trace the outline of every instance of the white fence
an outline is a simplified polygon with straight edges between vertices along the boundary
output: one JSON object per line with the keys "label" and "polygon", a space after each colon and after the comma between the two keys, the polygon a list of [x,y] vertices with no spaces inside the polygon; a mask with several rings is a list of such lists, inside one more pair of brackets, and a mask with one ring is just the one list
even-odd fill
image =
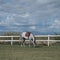
{"label": "white fence", "polygon": [[47,39],[45,40],[40,40],[42,39],[38,40],[35,41],[47,41],[47,44],[49,47],[50,43],[51,42],[53,41],[54,42],[60,42],[60,39],[54,39],[56,40],[50,38],[52,37],[56,38],[55,37],[57,38],[60,37],[60,35],[37,35],[34,37],[47,37]]}
{"label": "white fence", "polygon": [[[37,40],[39,39],[35,40],[38,41],[47,41],[48,47],[49,45],[51,40],[52,41],[60,42],[60,38],[59,40],[54,39],[56,40],[49,39],[52,37],[60,37],[60,35],[35,35],[35,37],[47,37],[47,39],[42,40],[44,39],[40,40],[42,39]],[[21,39],[15,40],[12,38],[16,37],[15,38],[17,37],[20,38],[20,36],[0,36],[0,38],[4,38],[8,38],[8,37],[12,39],[9,40],[1,39],[3,40],[0,39],[0,42],[11,42],[11,45],[13,45],[13,42],[19,42],[20,40]],[[27,39],[26,41],[28,41]]]}

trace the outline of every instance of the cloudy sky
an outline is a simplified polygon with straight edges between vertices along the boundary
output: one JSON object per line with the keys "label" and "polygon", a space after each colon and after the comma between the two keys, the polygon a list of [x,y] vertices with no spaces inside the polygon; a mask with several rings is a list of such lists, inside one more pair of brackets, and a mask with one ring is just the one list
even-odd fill
{"label": "cloudy sky", "polygon": [[39,34],[49,34],[60,33],[60,0],[0,0],[0,32],[4,32],[9,31],[17,32],[30,31],[35,33],[36,35],[36,33]]}

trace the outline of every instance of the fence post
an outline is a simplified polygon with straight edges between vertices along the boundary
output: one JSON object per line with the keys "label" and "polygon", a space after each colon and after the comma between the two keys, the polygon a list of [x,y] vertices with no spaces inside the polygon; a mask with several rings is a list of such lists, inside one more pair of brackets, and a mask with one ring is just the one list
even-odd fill
{"label": "fence post", "polygon": [[13,36],[11,36],[11,47],[13,44]]}
{"label": "fence post", "polygon": [[48,48],[49,46],[49,41],[50,43],[49,39],[50,41],[50,36],[48,34]]}

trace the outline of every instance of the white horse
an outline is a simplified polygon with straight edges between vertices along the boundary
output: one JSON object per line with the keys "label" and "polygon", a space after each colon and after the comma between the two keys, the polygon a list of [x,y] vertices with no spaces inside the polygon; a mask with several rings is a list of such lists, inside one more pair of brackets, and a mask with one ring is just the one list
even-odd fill
{"label": "white horse", "polygon": [[34,35],[30,32],[24,32],[21,34],[22,40],[21,47],[23,45],[25,48],[25,40],[29,40],[29,48],[31,44],[31,41],[35,48],[36,44],[36,41]]}

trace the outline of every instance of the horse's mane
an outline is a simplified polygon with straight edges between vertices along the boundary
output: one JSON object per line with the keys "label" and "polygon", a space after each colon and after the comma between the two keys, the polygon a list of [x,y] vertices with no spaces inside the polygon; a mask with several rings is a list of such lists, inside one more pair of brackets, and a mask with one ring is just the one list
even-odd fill
{"label": "horse's mane", "polygon": [[29,37],[30,36],[30,32],[26,32],[25,36]]}

